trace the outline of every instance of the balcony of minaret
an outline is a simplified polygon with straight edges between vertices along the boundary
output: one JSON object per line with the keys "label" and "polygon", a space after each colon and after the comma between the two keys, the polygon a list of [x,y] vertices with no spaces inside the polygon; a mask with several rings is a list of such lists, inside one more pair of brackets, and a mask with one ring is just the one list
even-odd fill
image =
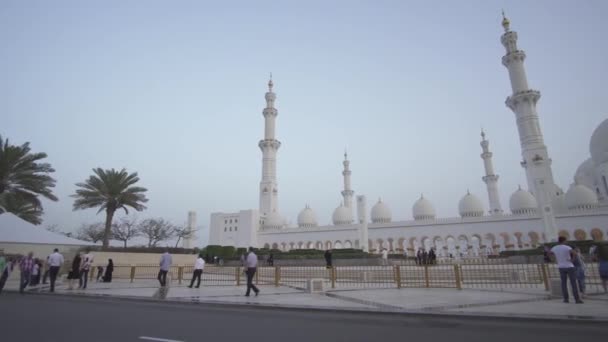
{"label": "balcony of minaret", "polygon": [[278,110],[275,108],[268,107],[263,110],[263,113],[264,117],[272,116],[276,117],[278,114]]}
{"label": "balcony of minaret", "polygon": [[267,149],[271,148],[275,150],[278,150],[281,145],[281,144],[278,140],[274,139],[263,139],[265,140],[260,140],[259,145],[260,149],[263,151]]}
{"label": "balcony of minaret", "polygon": [[499,178],[499,176],[497,175],[486,175],[488,176],[483,176],[482,179],[485,183],[488,183],[490,181],[497,182]]}
{"label": "balcony of minaret", "polygon": [[535,105],[541,96],[540,91],[530,89],[526,90],[520,91],[508,97],[505,102],[506,106],[510,108],[511,110],[516,111],[519,104],[524,103],[531,103]]}
{"label": "balcony of minaret", "polygon": [[507,32],[501,36],[501,42],[508,52],[516,51],[517,49],[517,43],[518,37],[517,33],[513,31],[508,31],[510,32]]}
{"label": "balcony of minaret", "polygon": [[502,57],[502,64],[506,67],[507,67],[513,62],[522,62],[525,60],[526,56],[525,52],[521,50],[515,50],[515,51],[507,53],[506,55]]}

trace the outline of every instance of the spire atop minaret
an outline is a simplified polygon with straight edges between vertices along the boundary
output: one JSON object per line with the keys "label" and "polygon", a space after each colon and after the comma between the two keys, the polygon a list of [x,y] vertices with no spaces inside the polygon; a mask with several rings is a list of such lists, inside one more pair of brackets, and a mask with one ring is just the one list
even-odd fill
{"label": "spire atop minaret", "polygon": [[503,19],[502,21],[502,25],[506,33],[510,31],[510,23],[509,19],[505,16],[505,13],[503,9],[502,11],[502,15]]}
{"label": "spire atop minaret", "polygon": [[494,173],[492,158],[493,154],[489,149],[489,142],[486,138],[486,135],[482,128],[481,133],[482,141],[479,143],[482,148],[482,154],[480,155],[484,162],[485,176],[482,177],[482,180],[486,183],[489,201],[491,215],[499,215],[503,213],[501,206],[498,188],[497,184],[499,176]]}
{"label": "spire atop minaret", "polygon": [[272,92],[272,89],[274,85],[273,82],[272,77],[272,73],[271,71],[268,83],[269,92]]}

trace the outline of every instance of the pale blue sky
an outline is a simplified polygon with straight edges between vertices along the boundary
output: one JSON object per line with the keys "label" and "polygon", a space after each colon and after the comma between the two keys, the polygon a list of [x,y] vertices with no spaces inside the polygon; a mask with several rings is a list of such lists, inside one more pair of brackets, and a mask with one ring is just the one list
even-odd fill
{"label": "pale blue sky", "polygon": [[30,141],[34,151],[45,151],[56,171],[58,203],[45,203],[45,224],[58,224],[66,230],[104,218],[93,210],[71,212],[74,184],[87,178],[93,167],[122,168],[139,172],[142,186],[148,187],[149,207],[139,217],[164,217],[176,223],[184,223],[188,209],[197,211],[200,224],[207,228],[210,212],[257,208],[262,156],[256,143],[263,137],[263,110],[268,72],[273,72],[277,97],[277,137],[283,144],[278,154],[280,212],[295,224],[298,211],[308,203],[316,212],[320,223],[328,223],[340,199],[343,149],[348,146],[355,192],[367,195],[370,208],[380,195],[393,211],[393,220],[411,219],[411,207],[422,191],[435,205],[439,216],[456,216],[458,199],[469,189],[487,203],[479,141],[480,126],[484,127],[490,139],[503,207],[508,210],[508,199],[519,183],[525,186],[514,114],[503,104],[510,91],[507,70],[500,64],[504,51],[501,42],[500,10],[504,8],[519,36],[519,46],[529,55],[526,64],[530,86],[543,92],[538,108],[557,183],[566,190],[578,165],[588,157],[588,142],[593,129],[608,116],[606,101],[608,6],[607,1],[224,1],[0,1],[0,134],[15,143]]}

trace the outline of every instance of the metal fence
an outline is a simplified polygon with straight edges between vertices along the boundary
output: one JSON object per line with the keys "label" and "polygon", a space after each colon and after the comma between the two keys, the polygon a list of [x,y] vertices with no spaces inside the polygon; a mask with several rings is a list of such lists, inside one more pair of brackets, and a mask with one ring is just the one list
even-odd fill
{"label": "metal fence", "polygon": [[[504,261],[478,261],[444,263],[431,265],[418,265],[414,263],[401,263],[396,265],[376,266],[336,266],[328,268],[323,266],[266,266],[258,267],[253,281],[257,284],[305,288],[309,279],[322,279],[328,288],[340,289],[375,288],[454,288],[458,289],[471,288],[535,288],[549,290],[551,281],[561,278],[556,264],[534,263],[508,263]],[[237,286],[246,284],[246,276],[243,267],[206,265],[200,281],[205,286]],[[158,272],[158,265],[115,265],[113,275],[113,279],[125,279],[133,282],[143,279],[156,279]],[[181,284],[191,280],[194,266],[172,266],[168,274],[170,281]],[[586,283],[589,292],[602,289],[598,269],[598,264],[594,262],[587,262]],[[91,280],[97,276],[98,272],[95,266],[90,273]]]}

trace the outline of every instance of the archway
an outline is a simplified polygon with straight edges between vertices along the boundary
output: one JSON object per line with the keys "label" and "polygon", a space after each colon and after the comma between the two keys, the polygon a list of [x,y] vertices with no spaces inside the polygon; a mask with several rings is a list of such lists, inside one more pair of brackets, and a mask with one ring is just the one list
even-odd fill
{"label": "archway", "polygon": [[349,249],[353,248],[352,242],[349,240],[345,240],[344,243],[344,248]]}
{"label": "archway", "polygon": [[338,240],[334,242],[334,249],[342,249],[343,247],[342,243],[340,243],[342,242]]}
{"label": "archway", "polygon": [[273,243],[272,245],[272,249],[277,250],[279,249],[279,247],[277,243]]}
{"label": "archway", "polygon": [[577,241],[581,241],[586,240],[587,237],[587,233],[582,229],[576,229],[574,233],[575,238]]}
{"label": "archway", "polygon": [[444,240],[446,240],[448,256],[451,257],[455,257],[457,256],[456,241],[454,237],[450,236],[449,236]]}
{"label": "archway", "polygon": [[314,243],[310,241],[307,243],[307,249],[314,249]]}
{"label": "archway", "polygon": [[406,251],[405,240],[406,242],[405,238],[399,238],[397,242],[397,247],[396,247],[398,251],[402,252]]}
{"label": "archway", "polygon": [[433,245],[435,246],[435,250],[437,257],[445,257],[446,252],[444,240],[439,236],[435,236],[433,239]]}
{"label": "archway", "polygon": [[509,234],[502,232],[504,233],[500,233],[500,235],[502,239],[502,244],[506,250],[513,250],[514,248],[514,244]]}
{"label": "archway", "polygon": [[480,254],[481,241],[481,237],[478,235],[474,234],[471,238],[471,247],[473,256],[478,257]]}
{"label": "archway", "polygon": [[263,248],[266,249],[270,249],[270,245],[267,243],[265,243]]}
{"label": "archway", "polygon": [[603,239],[603,232],[598,228],[593,228],[591,231],[591,235],[593,240],[596,241],[602,241]]}
{"label": "archway", "polygon": [[469,254],[469,244],[468,237],[465,235],[460,235],[458,238],[458,243],[459,251],[461,256],[468,256]]}
{"label": "archway", "polygon": [[332,242],[330,241],[326,241],[325,244],[325,249],[327,250],[332,249]]}
{"label": "archway", "polygon": [[323,243],[321,241],[317,241],[316,245],[316,249],[321,250],[323,250]]}
{"label": "archway", "polygon": [[560,237],[564,237],[568,240],[570,239],[570,235],[568,231],[566,230],[560,230],[558,234]]}
{"label": "archway", "polygon": [[388,248],[389,252],[393,252],[395,250],[394,245],[394,240],[393,238],[389,238],[387,239],[388,243]]}
{"label": "archway", "polygon": [[540,237],[538,233],[533,231],[532,231],[528,233],[528,235],[530,239],[530,244],[532,248],[536,248],[540,243]]}

